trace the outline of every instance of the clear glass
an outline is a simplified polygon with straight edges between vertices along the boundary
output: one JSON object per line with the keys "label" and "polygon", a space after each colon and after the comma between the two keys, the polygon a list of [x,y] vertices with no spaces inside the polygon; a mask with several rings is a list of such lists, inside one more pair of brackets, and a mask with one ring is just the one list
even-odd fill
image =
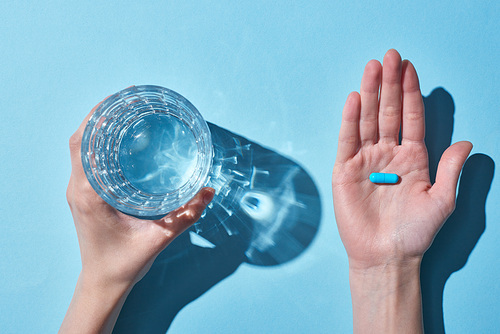
{"label": "clear glass", "polygon": [[87,177],[94,190],[110,205],[127,214],[146,219],[158,218],[179,207],[191,199],[207,182],[212,165],[213,155],[212,138],[207,124],[198,111],[189,101],[176,92],[162,87],[149,85],[145,86],[132,86],[109,97],[100,104],[87,123],[82,140],[82,162]]}

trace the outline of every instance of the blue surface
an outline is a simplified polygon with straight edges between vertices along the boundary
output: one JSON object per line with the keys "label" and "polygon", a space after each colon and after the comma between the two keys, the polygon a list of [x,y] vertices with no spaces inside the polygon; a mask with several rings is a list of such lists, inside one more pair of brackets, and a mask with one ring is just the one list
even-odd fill
{"label": "blue surface", "polygon": [[296,259],[278,266],[239,265],[222,280],[182,309],[172,322],[169,333],[344,333],[352,331],[347,259],[335,225],[331,200],[330,177],[335,155],[342,107],[348,92],[358,89],[364,65],[372,58],[381,59],[388,48],[396,48],[404,57],[412,60],[420,76],[422,92],[426,101],[431,162],[448,141],[469,140],[475,145],[461,186],[457,211],[438,236],[423,265],[424,309],[427,329],[452,333],[494,333],[500,328],[500,267],[497,263],[500,233],[500,187],[493,168],[500,160],[499,132],[499,4],[495,1],[470,2],[461,0],[404,2],[330,1],[271,2],[145,1],[104,2],[100,1],[4,1],[0,3],[0,60],[1,159],[0,170],[2,229],[0,236],[0,332],[5,333],[55,333],[66,311],[81,267],[77,238],[64,194],[70,174],[68,140],[91,108],[105,97],[133,84],[154,84],[174,89],[192,102],[207,120],[298,161],[316,182],[322,203],[322,220],[314,242]]}

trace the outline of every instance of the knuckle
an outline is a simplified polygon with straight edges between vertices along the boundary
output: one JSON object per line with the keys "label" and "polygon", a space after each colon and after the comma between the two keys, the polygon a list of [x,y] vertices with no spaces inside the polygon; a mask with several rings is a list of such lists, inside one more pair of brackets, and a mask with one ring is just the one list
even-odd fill
{"label": "knuckle", "polygon": [[452,196],[444,203],[444,208],[447,215],[448,216],[455,210],[456,204],[455,198],[456,197]]}
{"label": "knuckle", "polygon": [[106,203],[95,192],[92,187],[88,182],[80,182],[77,184],[73,184],[72,186],[68,186],[67,192],[66,194],[68,203],[71,209],[74,209],[83,214],[90,214],[96,211],[96,209]]}
{"label": "knuckle", "polygon": [[454,196],[450,196],[446,198],[439,202],[439,207],[444,218],[446,219],[452,214],[455,209],[456,205],[455,197]]}
{"label": "knuckle", "polygon": [[412,121],[414,121],[421,120],[424,116],[422,112],[414,110],[410,110],[403,114],[405,115],[405,119]]}
{"label": "knuckle", "polygon": [[72,185],[69,185],[66,191],[66,197],[67,203],[68,203],[71,208],[73,203],[74,202],[73,189],[71,186]]}
{"label": "knuckle", "polygon": [[378,117],[377,113],[362,113],[360,117],[360,122],[365,123],[371,123],[376,124],[377,120],[378,122]]}
{"label": "knuckle", "polygon": [[388,105],[384,107],[382,112],[383,116],[388,117],[399,117],[400,113],[401,113],[400,108],[398,105]]}
{"label": "knuckle", "polygon": [[358,136],[348,135],[346,135],[339,139],[339,141],[343,144],[352,145],[357,143],[358,141]]}
{"label": "knuckle", "polygon": [[87,215],[89,215],[95,213],[98,207],[102,205],[100,198],[96,198],[90,194],[86,194],[82,193],[76,195],[74,200],[73,203],[74,203],[73,207],[77,209],[80,213]]}
{"label": "knuckle", "polygon": [[192,207],[182,212],[178,217],[179,225],[184,226],[192,224],[198,220],[201,214],[197,208],[192,208]]}
{"label": "knuckle", "polygon": [[81,137],[78,133],[74,133],[70,138],[69,141],[69,145],[70,151],[72,151],[80,149],[81,141]]}

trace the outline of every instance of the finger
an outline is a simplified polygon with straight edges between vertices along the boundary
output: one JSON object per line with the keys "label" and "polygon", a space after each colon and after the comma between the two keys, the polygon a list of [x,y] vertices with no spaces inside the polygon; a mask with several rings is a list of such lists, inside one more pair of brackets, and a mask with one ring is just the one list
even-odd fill
{"label": "finger", "polygon": [[173,233],[174,237],[180,234],[193,224],[198,221],[206,207],[213,199],[215,192],[214,188],[205,187],[200,190],[189,202],[177,209],[171,212],[159,221]]}
{"label": "finger", "polygon": [[401,118],[401,66],[402,68],[401,58],[398,52],[392,49],[388,51],[384,57],[382,73],[382,81],[380,95],[379,120],[379,141],[394,144],[398,143]]}
{"label": "finger", "polygon": [[337,155],[337,161],[342,162],[346,161],[356,154],[360,143],[359,132],[359,122],[361,103],[359,94],[356,92],[352,92],[348,97],[345,104],[342,115],[342,121],[339,136]]}
{"label": "finger", "polygon": [[455,203],[456,191],[459,176],[462,168],[472,148],[472,144],[466,141],[462,141],[454,144],[445,150],[439,162],[436,177],[436,182],[429,191],[429,193],[439,204],[447,217],[453,211]]}
{"label": "finger", "polygon": [[360,132],[361,145],[376,143],[378,138],[378,111],[379,105],[378,101],[382,74],[382,65],[376,60],[372,60],[366,65],[361,83],[360,95],[361,97]]}
{"label": "finger", "polygon": [[415,142],[423,142],[425,134],[425,119],[424,106],[420,89],[418,77],[414,67],[411,62],[404,60],[402,67],[402,117],[402,142],[408,141]]}
{"label": "finger", "polygon": [[70,138],[69,144],[70,148],[70,153],[72,168],[72,175],[79,177],[84,175],[81,159],[81,146],[82,138],[84,131],[89,119],[96,110],[109,96],[102,101],[96,105],[84,119],[74,134]]}

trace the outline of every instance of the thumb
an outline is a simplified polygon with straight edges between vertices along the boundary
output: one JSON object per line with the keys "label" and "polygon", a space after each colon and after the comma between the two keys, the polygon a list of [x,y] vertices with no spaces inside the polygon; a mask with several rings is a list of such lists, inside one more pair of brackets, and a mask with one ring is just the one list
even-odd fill
{"label": "thumb", "polygon": [[159,220],[160,223],[169,229],[175,238],[196,222],[198,221],[206,207],[210,203],[214,196],[215,192],[214,188],[205,187],[200,190],[189,202],[173,211],[166,216]]}
{"label": "thumb", "polygon": [[467,141],[460,141],[447,148],[441,157],[438,165],[435,183],[429,191],[429,193],[441,207],[444,214],[448,217],[454,209],[455,205],[456,191],[459,176],[463,166],[472,148],[472,144]]}

